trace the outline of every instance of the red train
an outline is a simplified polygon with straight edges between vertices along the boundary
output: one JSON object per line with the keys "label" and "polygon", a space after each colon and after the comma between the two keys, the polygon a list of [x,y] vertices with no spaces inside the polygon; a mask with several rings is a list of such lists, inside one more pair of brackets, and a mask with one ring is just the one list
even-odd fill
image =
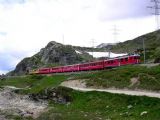
{"label": "red train", "polygon": [[56,73],[73,72],[85,71],[96,70],[101,70],[106,68],[110,68],[126,65],[135,64],[139,64],[140,62],[140,56],[136,54],[132,55],[130,55],[119,57],[114,58],[106,60],[102,60],[93,62],[84,63],[80,64],[76,64],[72,65],[62,66],[47,68],[41,68],[37,70],[31,71],[30,70],[30,74],[45,74]]}

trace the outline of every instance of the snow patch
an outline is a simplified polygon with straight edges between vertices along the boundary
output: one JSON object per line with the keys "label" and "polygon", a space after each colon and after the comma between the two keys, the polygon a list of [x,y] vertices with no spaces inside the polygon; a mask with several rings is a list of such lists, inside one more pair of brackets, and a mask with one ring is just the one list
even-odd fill
{"label": "snow patch", "polygon": [[[109,52],[87,52],[91,55],[94,55],[92,56],[96,58],[103,57],[108,57],[109,56]],[[127,53],[118,54],[114,53],[111,52],[110,55],[111,58],[122,56],[127,55]]]}
{"label": "snow patch", "polygon": [[75,50],[76,53],[79,54],[83,54],[79,51]]}

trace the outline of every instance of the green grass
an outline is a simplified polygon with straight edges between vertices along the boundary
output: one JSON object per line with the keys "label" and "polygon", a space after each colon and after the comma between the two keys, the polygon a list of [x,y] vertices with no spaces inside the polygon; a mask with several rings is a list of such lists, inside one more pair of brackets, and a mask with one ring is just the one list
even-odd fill
{"label": "green grass", "polygon": [[[73,100],[70,104],[66,105],[62,104],[52,103],[50,105],[50,110],[47,112],[42,114],[37,120],[87,120],[137,120],[159,120],[160,118],[160,100],[155,98],[141,97],[133,96],[121,95],[113,94],[102,92],[80,92],[72,90],[70,90],[69,93]],[[140,114],[145,111],[148,113],[142,116]]]}
{"label": "green grass", "polygon": [[[30,89],[24,91],[27,93],[27,92],[32,93],[36,93],[48,87],[48,88],[52,87],[57,86],[63,81],[68,79],[72,80],[81,79],[85,79],[87,84],[87,86],[93,86],[107,88],[113,87],[118,88],[138,89],[160,91],[160,66],[153,67],[149,68],[137,65],[133,65],[135,66],[125,66],[112,69],[105,70],[101,71],[97,71],[91,72],[93,71],[88,72],[84,72],[76,74],[64,74],[48,76],[35,76],[17,77],[9,78],[6,80],[0,81],[0,86],[9,85],[10,85],[22,88],[26,87],[30,87]],[[131,80],[132,78],[136,78],[138,79],[138,83],[131,85]]]}
{"label": "green grass", "polygon": [[[126,66],[120,67],[113,69],[106,70],[94,72],[85,73],[77,75],[73,75],[72,78],[73,79],[86,79],[87,85],[90,86],[97,86],[107,88],[111,87],[122,88],[135,89],[135,88],[148,90],[159,91],[160,89],[160,66],[153,67],[149,68],[137,65],[133,66]],[[139,82],[139,84],[134,84],[136,85],[131,86],[131,78],[137,78]]]}
{"label": "green grass", "polygon": [[[48,76],[36,76],[34,75],[22,77],[17,77],[7,78],[6,80],[0,81],[0,86],[10,85],[22,88],[28,87],[31,88],[18,91],[24,94],[40,94],[38,93],[47,94],[43,91],[53,88],[57,88],[57,90],[60,94],[65,95],[71,97],[71,102],[68,104],[61,104],[55,103],[51,100],[49,100],[50,104],[49,105],[49,111],[41,114],[36,120],[160,120],[160,100],[157,98],[151,98],[143,96],[140,97],[136,96],[132,96],[113,94],[102,92],[81,92],[66,88],[62,87],[58,87],[60,83],[68,79],[87,79],[87,86],[97,86],[108,87],[125,88],[134,89],[136,88],[150,90],[160,90],[160,66],[148,68],[136,65],[138,66],[126,66],[108,70],[100,71],[88,72],[84,73],[84,72],[77,74],[56,75]],[[139,77],[140,84],[130,87],[130,79],[134,77]],[[25,118],[18,116],[14,116],[10,115],[10,118],[14,118],[16,120],[32,120],[32,118]],[[147,111],[147,114],[141,116],[140,114],[145,111]]]}
{"label": "green grass", "polygon": [[[151,98],[143,96],[140,97],[136,96],[131,96],[114,94],[103,92],[95,92],[97,91],[89,92],[81,92],[66,88],[62,87],[58,87],[57,90],[62,92],[61,90],[68,95],[71,96],[72,100],[70,103],[66,104],[61,104],[55,103],[51,100],[49,104],[49,109],[48,111],[41,114],[36,120],[159,120],[160,118],[160,100],[157,98]],[[18,116],[13,116],[11,115],[7,117],[9,118],[13,118],[16,120],[34,120],[31,118],[25,118]],[[141,115],[142,111],[143,113],[145,110],[148,114]]]}
{"label": "green grass", "polygon": [[[21,93],[37,93],[41,91],[46,89],[47,88],[55,87],[59,85],[62,81],[66,80],[68,76],[66,75],[57,75],[49,76],[45,76],[37,75],[39,76],[33,75],[30,76],[20,77],[7,78],[6,80],[0,81],[0,85],[1,87],[6,85],[13,86],[20,88],[25,88],[27,89],[21,90],[20,89]],[[28,89],[26,88],[30,88],[31,89]]]}

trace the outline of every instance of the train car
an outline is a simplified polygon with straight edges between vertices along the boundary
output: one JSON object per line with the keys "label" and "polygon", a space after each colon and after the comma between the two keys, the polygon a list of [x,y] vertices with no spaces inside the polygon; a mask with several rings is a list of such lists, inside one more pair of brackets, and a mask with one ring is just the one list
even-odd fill
{"label": "train car", "polygon": [[74,64],[76,65],[72,65],[64,66],[63,68],[63,72],[75,72],[79,71],[79,64]]}
{"label": "train car", "polygon": [[48,68],[42,68],[32,72],[30,73],[37,74],[44,74],[55,73],[72,72],[84,71],[95,70],[99,70],[107,68],[111,68],[125,65],[134,64],[139,64],[140,62],[140,56],[136,54],[132,55],[124,56],[113,58],[111,59],[98,61],[86,63],[80,64],[71,65],[63,66]]}
{"label": "train car", "polygon": [[124,56],[111,59],[107,60],[104,61],[104,68],[116,67],[125,65],[134,64],[139,64],[140,62],[140,56],[138,55],[131,55],[129,56]]}
{"label": "train car", "polygon": [[119,66],[119,59],[111,59],[109,60],[105,60],[104,63],[104,68],[110,68]]}
{"label": "train car", "polygon": [[140,55],[132,55],[128,57],[128,64],[139,64],[140,62]]}
{"label": "train car", "polygon": [[31,74],[38,74],[40,72],[37,70],[29,70],[28,73]]}
{"label": "train car", "polygon": [[63,67],[61,66],[59,67],[54,67],[50,68],[50,73],[62,73],[63,71]]}
{"label": "train car", "polygon": [[104,68],[104,61],[95,61],[97,62],[93,62],[81,64],[79,66],[79,70],[81,71],[94,70],[99,70]]}
{"label": "train car", "polygon": [[49,74],[50,72],[50,68],[42,68],[38,69],[38,74]]}

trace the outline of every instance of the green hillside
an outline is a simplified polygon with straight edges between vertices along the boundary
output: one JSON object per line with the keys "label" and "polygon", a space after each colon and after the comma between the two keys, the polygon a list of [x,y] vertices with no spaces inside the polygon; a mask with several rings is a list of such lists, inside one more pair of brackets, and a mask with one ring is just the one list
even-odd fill
{"label": "green hillside", "polygon": [[146,58],[149,62],[150,61],[160,62],[159,60],[159,56],[160,56],[157,52],[159,52],[160,46],[160,30],[157,31],[143,35],[139,37],[132,40],[124,41],[126,42],[118,43],[117,45],[113,45],[111,49],[112,52],[123,53],[134,53],[135,51],[141,54],[142,57],[143,55],[143,40],[144,40],[146,51]]}
{"label": "green hillside", "polygon": [[[69,73],[67,74],[56,74],[48,76],[34,75],[25,76],[17,77],[9,77],[2,81],[0,81],[0,87],[7,85],[11,86],[15,86],[21,88],[26,88],[22,89],[15,90],[16,93],[21,94],[29,95],[31,99],[38,101],[45,100],[49,101],[48,110],[40,115],[36,120],[92,120],[152,120],[158,120],[160,117],[160,100],[157,98],[151,98],[143,96],[140,97],[136,96],[121,95],[113,94],[102,92],[81,92],[70,89],[63,87],[58,87],[62,82],[68,80],[86,80],[88,86],[93,86],[106,88],[110,87],[121,88],[121,89],[126,88],[134,90],[134,89],[149,90],[156,91],[160,91],[160,66],[157,66],[148,68],[140,66],[126,66],[110,70],[85,72],[74,74]],[[14,115],[7,115],[8,118],[13,118],[16,120],[33,120],[33,118]],[[131,85],[132,82],[131,79],[136,77],[139,81]]]}

